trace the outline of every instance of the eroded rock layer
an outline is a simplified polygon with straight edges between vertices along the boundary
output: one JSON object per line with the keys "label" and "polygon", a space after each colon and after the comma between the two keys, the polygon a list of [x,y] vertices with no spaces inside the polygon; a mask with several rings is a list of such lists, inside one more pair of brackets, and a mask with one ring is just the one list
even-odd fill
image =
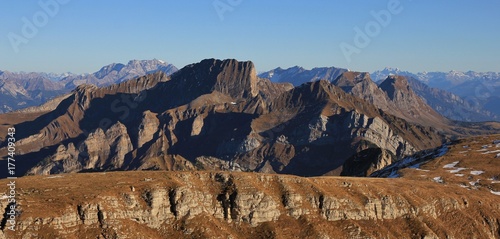
{"label": "eroded rock layer", "polygon": [[[18,179],[17,184],[19,188],[16,232],[11,232],[3,223],[0,238],[250,238],[473,238],[498,238],[500,227],[500,207],[497,196],[479,190],[472,194],[465,189],[447,187],[433,182],[421,182],[404,179],[370,179],[330,177],[306,178],[291,176],[249,173],[204,172],[116,172],[112,173],[72,174],[57,176],[37,176]],[[7,200],[3,197],[0,201],[2,209],[7,207]]]}

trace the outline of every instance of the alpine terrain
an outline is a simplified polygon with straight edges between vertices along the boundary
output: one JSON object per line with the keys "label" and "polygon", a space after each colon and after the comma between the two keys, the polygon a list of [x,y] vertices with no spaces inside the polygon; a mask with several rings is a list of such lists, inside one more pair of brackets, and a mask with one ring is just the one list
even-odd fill
{"label": "alpine terrain", "polygon": [[[453,121],[443,116],[416,92],[429,92],[425,85],[415,88],[414,78],[391,74],[376,84],[368,73],[329,68],[276,70],[257,76],[254,64],[249,61],[206,59],[177,70],[155,70],[141,65],[142,72],[121,73],[128,65],[111,65],[90,76],[69,76],[56,82],[65,82],[65,87],[75,87],[71,92],[56,97],[42,105],[0,115],[0,155],[9,155],[9,128],[15,128],[17,202],[15,231],[9,230],[10,202],[7,190],[0,198],[0,207],[5,210],[0,225],[0,238],[463,238],[500,238],[500,212],[498,179],[500,171],[500,122],[473,123]],[[7,171],[0,173],[1,184],[10,184]],[[130,74],[144,75],[126,81]],[[3,169],[8,167],[7,160],[0,160]],[[142,63],[130,62],[134,69]]]}

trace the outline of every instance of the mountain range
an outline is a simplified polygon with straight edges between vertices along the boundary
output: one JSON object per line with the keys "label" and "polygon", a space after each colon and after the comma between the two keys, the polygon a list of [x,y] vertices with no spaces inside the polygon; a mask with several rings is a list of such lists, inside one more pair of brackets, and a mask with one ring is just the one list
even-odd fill
{"label": "mountain range", "polygon": [[[383,70],[374,72],[370,74],[365,72],[378,84],[382,83],[388,76],[405,76],[412,90],[429,105],[440,114],[452,120],[472,122],[485,121],[498,121],[500,117],[496,102],[497,89],[500,83],[500,74],[495,73],[457,72],[444,73],[440,72],[420,73],[415,74],[395,68],[386,68]],[[346,69],[331,67],[327,68],[315,68],[308,70],[297,66],[286,69],[279,68],[259,74],[260,77],[270,79],[275,82],[290,82],[296,85],[321,79],[332,81],[332,82],[344,72],[349,71]]]}
{"label": "mountain range", "polygon": [[[430,104],[436,107],[442,107],[451,103],[454,107],[448,107],[448,112],[443,111],[442,114],[455,120],[470,121],[499,120],[500,116],[500,105],[498,104],[500,92],[500,73],[492,72],[476,72],[472,71],[464,72],[457,71],[443,72],[427,72],[413,73],[395,68],[386,68],[380,71],[376,71],[371,74],[376,82],[383,80],[389,75],[400,75],[409,77],[420,81],[431,87],[434,97],[429,95],[430,91],[425,91],[428,93],[422,93],[422,97],[429,100]],[[423,88],[416,85],[412,86],[416,88]],[[417,80],[413,82],[419,84]],[[441,96],[436,99],[437,95]]]}
{"label": "mountain range", "polygon": [[[34,107],[29,112],[21,111],[0,115],[0,153],[7,153],[6,128],[12,125],[20,129],[17,135],[17,157],[22,166],[18,169],[21,174],[50,174],[74,172],[120,170],[152,170],[235,169],[233,170],[292,174],[305,176],[366,174],[418,151],[439,146],[448,137],[497,132],[498,124],[456,124],[441,116],[416,95],[404,76],[391,76],[379,85],[375,84],[367,73],[343,72],[335,81],[321,80],[305,83],[295,87],[288,83],[275,83],[257,76],[253,62],[208,59],[185,67],[171,75],[159,72],[105,87],[84,84],[79,86],[69,94],[57,98],[40,107]],[[369,155],[373,161],[362,173],[356,168],[348,168],[349,162]]]}
{"label": "mountain range", "polygon": [[104,86],[118,83],[151,73],[161,71],[170,74],[178,70],[176,67],[163,61],[154,59],[156,60],[131,60],[126,64],[114,63],[103,67],[98,71],[91,74],[85,74],[79,75],[68,73],[59,74],[49,73],[27,73],[23,72],[17,73],[5,71],[0,71],[0,113],[7,112],[33,106],[38,106],[57,96],[68,93],[77,86],[83,84],[93,84],[99,86]]}
{"label": "mountain range", "polygon": [[[489,72],[485,73],[452,71],[447,73],[443,72],[433,72],[413,73],[394,68],[386,68],[370,74],[374,82],[380,83],[391,75],[405,76],[413,90],[429,105],[440,114],[452,120],[472,122],[485,121],[499,121],[500,113],[497,102],[498,89],[500,80],[500,74]],[[93,84],[99,86],[104,86],[121,82],[158,71],[162,71],[169,75],[177,71],[176,67],[163,61],[154,59],[155,60],[131,60],[127,64],[115,63],[105,66],[95,73],[78,75],[67,73],[60,74],[48,73],[16,73],[5,71],[0,71],[0,113],[8,112],[42,104],[55,97],[69,92],[80,84]],[[274,82],[288,82],[296,86],[303,83],[322,79],[332,82],[348,69],[332,67],[320,67],[309,70],[296,66],[287,69],[279,68],[259,74],[259,77],[269,79]]]}
{"label": "mountain range", "polygon": [[308,70],[298,66],[297,66],[285,69],[279,67],[275,69],[265,72],[259,74],[259,77],[269,79],[274,82],[287,82],[293,84],[294,86],[298,86],[304,83],[309,82],[320,80],[324,80],[333,81],[343,73],[348,71],[347,69],[332,67],[323,67],[313,68],[312,70]]}

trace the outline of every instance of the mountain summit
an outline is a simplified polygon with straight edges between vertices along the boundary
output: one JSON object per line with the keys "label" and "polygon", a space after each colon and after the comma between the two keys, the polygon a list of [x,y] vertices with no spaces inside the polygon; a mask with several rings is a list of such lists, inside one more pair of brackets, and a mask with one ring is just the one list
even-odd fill
{"label": "mountain summit", "polygon": [[304,83],[313,81],[322,80],[332,81],[336,79],[340,74],[347,71],[347,69],[338,68],[334,67],[320,67],[307,70],[299,66],[295,66],[287,69],[277,68],[273,70],[259,74],[259,77],[269,79],[273,82],[287,82],[291,83],[295,86],[298,86]]}
{"label": "mountain summit", "polygon": [[77,86],[83,84],[93,84],[99,86],[104,86],[112,84],[120,83],[124,81],[156,72],[161,71],[168,75],[172,74],[178,70],[175,66],[160,60],[155,59],[151,60],[130,60],[127,64],[115,63],[102,67],[100,70],[91,74],[75,76],[70,76],[63,79],[61,81],[66,89],[72,89]]}

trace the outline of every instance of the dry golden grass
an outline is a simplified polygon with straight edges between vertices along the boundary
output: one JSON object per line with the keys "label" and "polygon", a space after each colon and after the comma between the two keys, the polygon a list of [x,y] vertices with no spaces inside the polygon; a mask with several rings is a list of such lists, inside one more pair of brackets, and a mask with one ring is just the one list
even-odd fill
{"label": "dry golden grass", "polygon": [[[468,191],[451,182],[443,184],[412,174],[419,171],[411,172],[407,169],[404,178],[392,179],[329,177],[304,178],[284,175],[271,175],[252,173],[235,173],[221,172],[225,175],[231,175],[240,192],[262,192],[279,202],[284,192],[294,192],[306,196],[326,195],[342,199],[349,199],[356,205],[364,205],[372,198],[378,198],[386,196],[403,197],[416,208],[434,201],[444,198],[467,204],[465,211],[437,208],[438,218],[423,214],[418,219],[412,216],[393,219],[375,220],[351,220],[327,221],[315,213],[303,216],[297,219],[282,213],[278,221],[266,222],[254,227],[246,223],[229,222],[204,214],[189,219],[179,219],[163,226],[157,230],[131,220],[123,220],[121,224],[127,235],[135,235],[142,238],[229,238],[230,234],[234,238],[320,238],[326,234],[331,238],[348,238],[352,235],[359,235],[365,238],[377,238],[389,236],[393,238],[411,238],[423,235],[431,231],[440,237],[464,235],[469,231],[472,238],[485,229],[480,224],[483,218],[499,218],[498,205],[499,197],[483,189]],[[61,216],[69,208],[75,208],[83,203],[101,203],[105,196],[119,196],[125,192],[130,192],[132,185],[138,194],[157,188],[176,188],[187,184],[194,190],[200,190],[215,195],[220,193],[221,185],[211,180],[219,172],[116,172],[23,177],[17,180],[19,204],[23,211],[19,220],[30,218],[49,218]],[[101,228],[80,225],[76,238],[95,238],[106,232]],[[44,226],[39,231],[41,238],[48,238],[52,235],[59,235],[57,230],[49,226]],[[304,202],[303,208],[314,212],[319,210]],[[435,174],[443,174],[447,171],[435,171],[427,177],[431,177]],[[437,162],[439,170],[441,164],[448,162],[446,158]],[[5,185],[7,180],[0,180],[0,184]],[[430,164],[422,168],[431,168]]]}

